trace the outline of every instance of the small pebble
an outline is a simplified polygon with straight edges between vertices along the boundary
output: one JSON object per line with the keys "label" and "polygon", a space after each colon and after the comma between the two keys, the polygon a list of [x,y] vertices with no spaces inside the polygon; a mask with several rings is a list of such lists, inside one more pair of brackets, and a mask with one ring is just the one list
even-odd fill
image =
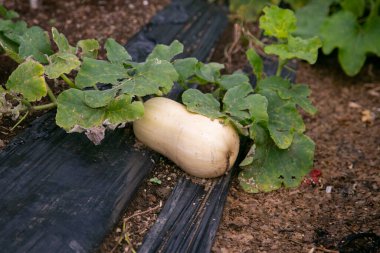
{"label": "small pebble", "polygon": [[327,186],[326,189],[326,193],[330,194],[332,192],[332,188],[334,187],[330,186]]}

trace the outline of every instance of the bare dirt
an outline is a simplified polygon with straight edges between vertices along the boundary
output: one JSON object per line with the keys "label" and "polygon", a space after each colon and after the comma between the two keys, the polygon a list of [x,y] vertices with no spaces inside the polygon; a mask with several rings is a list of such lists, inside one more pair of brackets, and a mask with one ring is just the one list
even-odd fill
{"label": "bare dirt", "polygon": [[[243,192],[235,178],[232,184],[214,246],[213,252],[223,253],[232,252],[337,252],[343,238],[349,235],[366,232],[380,234],[380,60],[371,58],[358,76],[351,78],[344,76],[335,57],[321,57],[316,65],[311,66],[302,62],[298,64],[297,82],[309,84],[313,92],[311,98],[319,112],[315,117],[305,116],[308,134],[316,143],[316,150],[314,168],[323,172],[317,184],[306,184],[296,189],[283,189],[275,192],[251,195]],[[116,38],[120,43],[124,43],[147,22],[154,13],[168,3],[168,0],[130,1],[115,0],[107,1],[87,1],[83,0],[65,1],[45,0],[38,11],[30,11],[26,1],[5,1],[6,5],[19,11],[29,24],[37,24],[48,30],[53,25],[66,35],[73,44],[80,39],[95,38],[103,40],[107,37]],[[161,158],[156,161],[156,168],[142,185],[133,201],[115,228],[100,247],[98,252],[131,252],[141,244],[144,235],[154,223],[162,205],[169,195],[177,180],[183,174],[178,168],[165,158]],[[10,132],[8,127],[13,124],[8,120],[0,123],[0,149],[18,132]],[[0,58],[0,81],[4,82],[14,65],[4,58]],[[224,62],[223,48],[233,38],[227,34],[217,47],[213,60]],[[244,66],[243,51],[233,54],[231,66]]]}

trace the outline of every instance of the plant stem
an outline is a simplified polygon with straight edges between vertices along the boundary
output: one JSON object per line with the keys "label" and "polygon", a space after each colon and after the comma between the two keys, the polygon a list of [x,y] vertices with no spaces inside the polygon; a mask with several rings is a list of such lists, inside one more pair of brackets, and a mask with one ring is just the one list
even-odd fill
{"label": "plant stem", "polygon": [[25,99],[22,99],[21,102],[28,107],[28,109],[32,108],[32,106],[30,102]]}
{"label": "plant stem", "polygon": [[243,25],[240,27],[242,27],[242,31],[244,35],[248,37],[253,43],[262,48],[266,47],[264,46],[266,45],[255,36]]}
{"label": "plant stem", "polygon": [[36,106],[32,106],[32,108],[30,109],[38,111],[41,110],[47,110],[55,108],[58,105],[55,103],[50,103],[48,104],[40,105]]}
{"label": "plant stem", "polygon": [[12,131],[20,124],[21,124],[22,121],[25,120],[25,119],[29,113],[29,111],[27,111],[23,117],[9,130]]}
{"label": "plant stem", "polygon": [[283,68],[285,65],[287,61],[282,59],[279,59],[278,61],[278,65],[276,73],[276,76],[280,76]]}
{"label": "plant stem", "polygon": [[76,88],[75,83],[68,78],[65,74],[60,75],[60,77],[72,88]]}
{"label": "plant stem", "polygon": [[55,96],[49,86],[46,84],[47,89],[47,93],[49,97],[52,102],[52,103],[56,105],[57,104],[57,100]]}

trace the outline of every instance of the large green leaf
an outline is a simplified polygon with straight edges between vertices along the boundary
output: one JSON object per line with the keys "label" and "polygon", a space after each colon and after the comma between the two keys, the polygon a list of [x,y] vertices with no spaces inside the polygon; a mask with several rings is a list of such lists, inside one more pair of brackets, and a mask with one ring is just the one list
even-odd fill
{"label": "large green leaf", "polygon": [[220,105],[219,101],[214,98],[211,94],[205,94],[200,91],[196,89],[188,89],[183,93],[182,97],[182,101],[185,106],[186,104],[187,110],[188,110],[195,113],[201,114],[212,119],[219,118],[224,116],[224,114],[220,112]]}
{"label": "large green leaf", "polygon": [[144,114],[144,106],[142,102],[138,101],[132,102],[132,97],[129,95],[121,95],[114,100],[107,106],[106,111],[106,118],[111,124],[116,125],[127,122],[130,122],[142,118]]}
{"label": "large green leaf", "polygon": [[160,44],[156,46],[147,58],[147,60],[151,60],[156,58],[160,60],[171,61],[173,57],[183,52],[183,46],[179,41],[175,40],[169,46]]}
{"label": "large green leaf", "polygon": [[311,92],[307,85],[297,84],[296,85],[292,85],[290,89],[283,89],[277,90],[279,95],[282,99],[290,99],[295,103],[301,107],[304,111],[312,115],[314,115],[317,111],[317,109],[313,106],[311,102],[308,98],[310,96]]}
{"label": "large green leaf", "polygon": [[[76,89],[69,89],[60,94],[57,100],[57,105],[56,124],[69,132],[79,127],[82,129],[88,129],[101,126],[107,122],[116,125],[122,123],[124,123],[138,119],[142,117],[144,113],[144,108],[142,102],[132,102],[132,97],[129,95],[121,95],[110,101],[99,101],[99,104],[103,102],[104,106],[95,108],[88,106],[89,101],[87,96],[89,91],[83,91]],[[96,104],[93,100],[90,105]],[[104,95],[101,99],[105,99]],[[93,95],[91,99],[95,98]]]}
{"label": "large green leaf", "polygon": [[79,60],[76,55],[69,53],[59,52],[49,57],[49,61],[50,63],[45,68],[45,72],[50,79],[55,79],[62,75],[63,74],[67,74],[71,72],[72,70],[76,69],[80,66],[81,62]]}
{"label": "large green leaf", "polygon": [[56,121],[57,125],[69,132],[75,127],[79,126],[85,129],[88,129],[95,126],[99,126],[103,123],[105,114],[104,108],[92,108],[86,105],[84,98],[85,92],[77,89],[70,89],[63,92],[58,96],[57,101],[57,108]]}
{"label": "large green leaf", "polygon": [[268,102],[267,98],[259,94],[255,94],[249,96],[245,99],[248,106],[248,109],[252,119],[252,122],[257,123],[261,123],[265,125],[266,125],[269,119],[269,118],[267,110],[268,106]]}
{"label": "large green leaf", "polygon": [[34,26],[30,28],[24,33],[20,39],[19,54],[21,57],[26,58],[32,56],[36,60],[43,64],[48,63],[47,56],[52,54],[53,52],[51,48],[49,37],[47,33],[39,27]]}
{"label": "large green leaf", "polygon": [[111,103],[111,102],[114,98],[118,90],[114,89],[109,89],[111,90],[103,90],[105,91],[97,90],[89,90],[85,91],[83,99],[84,103],[88,106],[92,108],[97,108],[104,107]]}
{"label": "large green leaf", "polygon": [[33,60],[29,59],[23,63],[18,66],[12,73],[9,78],[6,84],[7,89],[22,94],[25,99],[31,102],[38,101],[43,97],[47,95],[47,85],[44,78],[44,70],[43,66],[39,63]]}
{"label": "large green leaf", "polygon": [[311,64],[314,64],[316,62],[318,55],[318,50],[322,45],[321,40],[316,36],[312,38],[308,39],[304,39],[297,37],[289,36],[288,43],[286,44],[275,44],[269,45],[264,48],[265,53],[278,55],[280,59],[285,60],[296,58],[302,59],[307,61]]}
{"label": "large green leaf", "polygon": [[243,84],[248,85],[246,84],[250,85],[248,76],[242,72],[238,71],[237,71],[230,75],[222,75],[218,81],[217,81],[220,86],[221,87],[225,90],[231,89],[232,88]]}
{"label": "large green leaf", "polygon": [[221,74],[220,75],[220,70],[224,68],[223,64],[211,62],[212,63],[205,64],[201,62],[199,62],[196,69],[195,73],[197,77],[198,80],[202,83],[215,83],[219,78]]}
{"label": "large green leaf", "polygon": [[302,100],[304,94],[299,94],[299,97],[295,98],[291,97],[292,93],[289,89],[291,87],[289,82],[278,77],[271,77],[259,82],[257,88],[257,93],[266,97],[268,101],[268,116],[269,114],[268,128],[270,135],[276,144],[281,149],[285,149],[290,146],[296,133],[303,133],[305,130],[305,126],[301,117],[296,108],[296,100]]}
{"label": "large green leaf", "polygon": [[145,61],[147,62],[137,64],[136,66],[134,75],[122,81],[122,89],[123,93],[126,93],[139,96],[142,96],[154,94],[168,93],[171,89],[174,83],[178,79],[178,75],[175,69],[171,63],[165,60],[160,60],[156,58]]}
{"label": "large green leaf", "polygon": [[364,13],[366,5],[366,1],[364,0],[340,0],[340,3],[343,9],[351,12],[357,17],[361,17]]}
{"label": "large green leaf", "polygon": [[52,35],[53,39],[57,46],[59,50],[59,52],[64,53],[76,54],[76,48],[71,46],[68,41],[64,34],[60,33],[59,33],[57,29],[53,27],[52,30]]}
{"label": "large green leaf", "polygon": [[279,149],[274,143],[270,141],[268,136],[265,138],[269,141],[254,144],[256,145],[251,164],[243,168],[243,170],[239,175],[240,186],[246,191],[252,193],[263,192],[267,192],[279,189],[283,185],[286,187],[295,187],[299,186],[303,179],[309,172],[313,164],[313,158],[315,146],[312,140],[303,134],[295,134],[293,144],[288,149]]}
{"label": "large green leaf", "polygon": [[308,98],[311,93],[310,89],[305,85],[300,84],[296,84],[292,85],[289,81],[276,76],[272,76],[258,83],[258,90],[269,89],[277,92],[281,99],[290,100],[299,106],[308,113],[312,115],[316,114],[316,108],[313,106]]}
{"label": "large green leaf", "polygon": [[173,65],[179,75],[179,80],[184,81],[195,74],[196,69],[198,62],[199,61],[195,58],[186,58],[182,59],[178,59],[174,61]]}
{"label": "large green leaf", "polygon": [[259,80],[262,78],[263,72],[264,67],[262,58],[256,53],[255,49],[251,48],[247,50],[246,55],[247,58],[253,70],[253,72],[258,80]]}
{"label": "large green leaf", "polygon": [[308,4],[296,11],[297,23],[297,28],[294,34],[300,36],[304,38],[308,38],[313,37],[319,35],[320,28],[329,13],[329,6],[336,0],[311,0]]}
{"label": "large green leaf", "polygon": [[258,93],[266,97],[268,101],[268,113],[269,117],[268,128],[271,137],[276,144],[280,149],[286,149],[292,144],[295,133],[303,133],[305,130],[305,126],[302,118],[298,112],[296,108],[295,103],[290,100],[284,100],[280,98],[276,91],[268,90],[260,90]]}
{"label": "large green leaf", "polygon": [[296,30],[296,18],[294,14],[291,10],[278,8],[280,7],[273,5],[272,6],[263,8],[264,15],[260,16],[260,25],[259,23],[260,29],[264,29],[264,34],[269,36],[273,36],[280,39],[287,39],[290,34]]}
{"label": "large green leaf", "polygon": [[250,115],[248,111],[249,107],[249,103],[248,103],[246,98],[253,92],[253,89],[250,84],[243,84],[229,89],[226,93],[223,99],[223,112],[224,112],[240,121],[246,119],[250,119]]}
{"label": "large green leaf", "polygon": [[81,58],[86,58],[84,57],[96,59],[97,58],[100,47],[100,45],[98,41],[94,39],[86,39],[84,40],[80,40],[77,44],[77,48],[81,48]]}
{"label": "large green leaf", "polygon": [[356,75],[365,63],[367,53],[373,53],[380,57],[380,17],[376,16],[367,19],[367,21],[362,25],[359,24],[354,13],[347,11],[339,11],[339,12],[328,18],[321,27],[321,35],[323,42],[323,51],[325,54],[329,54],[336,48],[338,48],[338,58],[341,65],[346,74],[350,76]]}
{"label": "large green leaf", "polygon": [[23,34],[28,30],[26,22],[22,21],[12,22],[14,21],[8,20],[0,20],[0,32],[2,32],[4,36],[13,42],[19,45],[21,42],[21,38]]}
{"label": "large green leaf", "polygon": [[122,65],[118,64],[114,64],[106,61],[89,58],[84,58],[82,65],[76,77],[75,82],[77,87],[82,89],[88,87],[94,87],[97,83],[114,84],[118,84],[120,79],[126,78],[128,77],[127,72]]}
{"label": "large green leaf", "polygon": [[107,59],[111,62],[117,64],[122,64],[132,60],[132,58],[124,47],[118,43],[113,39],[109,38],[106,42],[105,44],[105,48],[107,52]]}

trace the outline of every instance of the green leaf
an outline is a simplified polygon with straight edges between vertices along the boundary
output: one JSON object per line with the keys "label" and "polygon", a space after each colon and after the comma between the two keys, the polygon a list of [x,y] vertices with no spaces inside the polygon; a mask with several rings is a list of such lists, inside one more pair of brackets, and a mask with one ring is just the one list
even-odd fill
{"label": "green leaf", "polygon": [[152,177],[154,178],[150,178],[149,181],[149,182],[160,185],[162,184],[162,181],[156,177]]}
{"label": "green leaf", "polygon": [[90,107],[86,104],[89,102],[88,91],[83,91],[76,89],[70,89],[63,92],[58,96],[57,103],[56,123],[61,127],[67,131],[71,131],[78,127],[85,129],[101,126],[106,122],[116,125],[138,119],[142,117],[144,113],[144,108],[142,102],[132,102],[132,97],[128,95],[121,95],[110,101],[106,101],[109,97],[106,99],[98,94],[92,97],[92,99],[100,98],[101,101],[96,102],[91,100],[91,105],[100,104],[102,103],[106,106],[95,108]]}
{"label": "green leaf", "polygon": [[83,100],[86,105],[92,108],[98,108],[107,106],[114,98],[117,92],[117,90],[113,89],[109,90],[105,90],[103,91],[97,90],[88,90],[84,92]]}
{"label": "green leaf", "polygon": [[183,46],[179,41],[175,40],[169,46],[160,44],[156,46],[147,58],[147,60],[151,60],[156,58],[160,60],[171,61],[173,57],[183,52]]}
{"label": "green leaf", "polygon": [[311,92],[307,85],[297,84],[292,86],[290,89],[278,90],[278,92],[279,96],[283,99],[290,99],[295,103],[301,107],[304,111],[314,116],[317,111],[317,109],[312,105],[310,100],[308,98],[311,93]]}
{"label": "green leaf", "polygon": [[340,0],[340,3],[342,7],[344,10],[352,12],[356,17],[361,17],[364,13],[366,5],[366,4],[365,0]]}
{"label": "green leaf", "polygon": [[126,71],[122,65],[116,64],[111,63],[106,61],[89,58],[84,58],[82,65],[76,77],[75,82],[77,87],[81,89],[88,87],[94,87],[97,83],[114,84],[118,84],[120,79],[127,78],[128,76]]}
{"label": "green leaf", "polygon": [[19,56],[18,51],[18,44],[17,44],[6,37],[2,34],[0,32],[0,49],[2,48],[9,57],[18,63],[22,63],[23,61],[23,59]]}
{"label": "green leaf", "polygon": [[18,16],[20,15],[16,12],[11,10],[7,10],[1,3],[0,6],[0,17],[1,15],[4,19],[8,20],[16,18],[20,17]]}
{"label": "green leaf", "polygon": [[122,88],[123,93],[127,93],[133,95],[142,96],[155,94],[168,93],[171,89],[174,83],[174,82],[178,80],[178,75],[176,71],[171,63],[165,60],[160,60],[156,58],[154,59],[150,59],[143,63],[136,64],[135,74],[121,82]]}
{"label": "green leaf", "polygon": [[220,75],[220,70],[224,68],[224,65],[222,64],[211,62],[212,63],[205,64],[201,62],[199,62],[196,69],[195,73],[198,79],[200,79],[200,81],[207,83],[214,83],[219,79]]}
{"label": "green leaf", "polygon": [[292,145],[287,149],[279,149],[274,143],[270,141],[256,145],[255,153],[251,164],[243,168],[243,170],[239,175],[240,186],[246,191],[250,193],[267,192],[279,189],[283,185],[286,187],[296,187],[300,185],[305,175],[307,175],[312,167],[315,146],[312,140],[303,134],[296,134]]}
{"label": "green leaf", "polygon": [[200,91],[196,89],[188,89],[183,93],[182,97],[182,101],[189,111],[200,114],[212,119],[219,118],[224,116],[224,114],[220,112],[220,105],[219,101],[214,98],[211,94],[205,94]]}
{"label": "green leaf", "polygon": [[264,15],[260,17],[260,22],[259,27],[264,30],[264,34],[269,36],[273,36],[280,39],[284,39],[288,38],[290,34],[296,30],[296,18],[294,14],[291,10],[286,9],[282,9],[277,6],[272,5],[272,6],[263,8]]}
{"label": "green leaf", "polygon": [[196,68],[198,61],[196,58],[186,58],[182,59],[178,59],[174,61],[173,65],[179,75],[179,80],[180,80],[184,81],[195,74]]}
{"label": "green leaf", "polygon": [[265,53],[278,55],[280,59],[284,60],[296,58],[302,59],[307,61],[311,64],[314,64],[316,62],[318,55],[318,49],[323,46],[319,38],[320,37],[315,37],[308,39],[304,39],[297,37],[289,36],[288,44],[275,44],[269,45],[264,48]]}
{"label": "green leaf", "polygon": [[18,44],[18,46],[21,42],[21,38],[23,35],[27,30],[27,25],[24,21],[20,21],[14,22],[10,20],[0,20],[0,31],[3,32],[3,35],[14,43]]}
{"label": "green leaf", "polygon": [[268,101],[268,116],[269,114],[268,128],[271,137],[276,144],[280,149],[286,149],[292,144],[295,133],[303,133],[305,130],[305,126],[301,117],[296,108],[295,103],[290,100],[284,100],[280,97],[276,91],[269,89],[262,89],[258,88],[257,93],[266,97]]}
{"label": "green leaf", "polygon": [[255,49],[254,49],[251,48],[247,50],[246,55],[247,58],[253,70],[253,72],[258,80],[259,80],[262,78],[264,65],[263,66],[263,61],[261,57],[256,53]]}
{"label": "green leaf", "polygon": [[9,90],[12,90],[23,95],[24,98],[30,102],[38,101],[43,97],[47,95],[47,85],[44,78],[44,69],[42,65],[34,60],[29,59],[21,64],[13,71],[8,80],[5,87]]}
{"label": "green leaf", "polygon": [[250,84],[243,84],[229,89],[226,93],[223,99],[223,112],[224,112],[240,121],[246,119],[250,119],[250,115],[248,111],[248,110],[250,106],[247,100],[247,98],[253,91],[253,89]]}
{"label": "green leaf", "polygon": [[84,40],[80,40],[77,44],[77,47],[82,49],[81,57],[83,58],[87,57],[88,58],[93,58],[93,59],[97,58],[98,52],[100,48],[99,42],[97,40],[93,39],[88,39]]}
{"label": "green leaf", "polygon": [[356,76],[364,64],[367,53],[373,53],[380,57],[380,16],[375,16],[372,18],[368,18],[366,22],[362,25],[359,24],[354,13],[347,11],[341,11],[328,18],[321,27],[321,34],[323,42],[323,51],[325,54],[329,54],[336,48],[338,48],[338,58],[341,65],[346,74],[350,76]]}
{"label": "green leaf", "polygon": [[91,108],[85,104],[84,99],[85,92],[77,89],[71,89],[63,91],[58,97],[57,100],[57,108],[56,121],[57,125],[69,132],[76,126],[79,126],[83,128],[88,129],[95,126],[100,126],[103,122],[105,117],[105,112],[104,108]]}
{"label": "green leaf", "polygon": [[48,63],[47,56],[51,55],[53,52],[51,48],[50,43],[49,37],[47,33],[39,27],[33,26],[26,31],[20,39],[20,43],[19,52],[20,56],[24,58],[24,59],[31,56],[36,60],[43,64]]}
{"label": "green leaf", "polygon": [[111,62],[117,64],[122,64],[132,60],[132,58],[124,47],[118,43],[113,39],[109,38],[106,42],[105,44],[105,48],[107,52],[107,59]]}
{"label": "green leaf", "polygon": [[263,123],[266,125],[269,119],[267,110],[268,106],[268,100],[263,96],[259,94],[249,95],[245,100],[248,105],[248,109],[251,116],[253,122],[256,123]]}
{"label": "green leaf", "polygon": [[308,113],[314,115],[317,111],[315,107],[313,106],[308,98],[311,93],[310,89],[305,85],[299,84],[292,85],[289,81],[276,76],[272,76],[263,81],[259,82],[258,87],[257,86],[258,91],[268,89],[277,92],[281,99],[286,100],[291,100],[293,103],[298,105],[304,110]]}
{"label": "green leaf", "polygon": [[75,54],[76,52],[76,48],[71,46],[68,41],[64,34],[58,32],[58,31],[54,26],[52,29],[52,35],[53,39],[56,44],[58,48],[61,53],[66,53]]}
{"label": "green leaf", "polygon": [[144,106],[142,102],[138,101],[132,102],[132,96],[128,95],[120,95],[108,105],[106,109],[106,119],[112,124],[117,125],[122,123],[129,122],[142,118],[144,114]]}
{"label": "green leaf", "polygon": [[49,61],[51,63],[45,67],[45,72],[50,79],[55,79],[62,75],[63,74],[67,74],[71,72],[72,70],[76,69],[80,66],[81,62],[79,60],[74,54],[68,53],[59,52],[49,57]]}
{"label": "green leaf", "polygon": [[269,4],[274,1],[266,0],[230,0],[229,3],[229,8],[231,13],[235,13],[240,20],[247,22],[252,22],[256,21],[262,10],[265,6],[269,5]]}
{"label": "green leaf", "polygon": [[294,34],[300,36],[304,38],[309,38],[314,36],[319,35],[320,28],[329,13],[330,6],[335,0],[312,0],[302,8],[296,11],[297,23],[297,28]]}
{"label": "green leaf", "polygon": [[232,88],[243,84],[248,85],[246,84],[250,85],[248,76],[247,76],[243,73],[239,71],[237,71],[230,75],[222,75],[218,81],[218,84],[225,90],[231,89]]}
{"label": "green leaf", "polygon": [[[306,5],[309,5],[310,3],[310,1],[308,0],[285,0],[286,3],[290,4],[290,5],[293,10],[297,10],[301,8]],[[327,0],[323,0],[322,1],[326,1]],[[319,0],[317,1],[321,1],[321,0]]]}

